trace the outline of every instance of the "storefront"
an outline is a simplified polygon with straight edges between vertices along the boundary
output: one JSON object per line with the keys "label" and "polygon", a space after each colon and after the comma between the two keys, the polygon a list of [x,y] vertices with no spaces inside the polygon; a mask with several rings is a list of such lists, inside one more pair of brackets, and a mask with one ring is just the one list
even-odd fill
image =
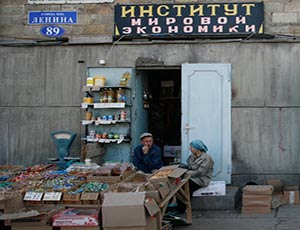
{"label": "storefront", "polygon": [[[291,3],[267,3],[256,2],[257,6],[267,5],[260,16],[241,18],[235,16],[242,8],[246,14],[257,8],[250,3],[237,3],[232,1],[233,5],[221,3],[194,3],[174,4],[140,5],[128,4],[123,12],[127,19],[136,14],[138,9],[142,9],[143,20],[136,20],[133,27],[121,21],[118,28],[114,26],[115,17],[122,14],[115,13],[114,6],[121,2],[86,3],[72,4],[68,1],[53,2],[45,0],[13,5],[4,3],[7,9],[20,9],[18,16],[26,20],[22,25],[15,23],[16,14],[9,15],[10,23],[0,35],[8,39],[1,41],[2,68],[1,101],[1,132],[5,134],[1,139],[1,164],[30,164],[43,162],[50,157],[55,157],[55,148],[49,134],[56,130],[70,130],[76,132],[77,136],[71,149],[72,156],[80,156],[86,133],[85,127],[81,123],[86,113],[81,105],[85,96],[82,87],[86,84],[87,72],[90,68],[105,69],[123,69],[130,70],[132,78],[130,83],[132,103],[130,124],[121,124],[130,128],[131,142],[107,145],[105,159],[110,160],[130,160],[133,148],[139,141],[137,137],[145,130],[152,131],[159,146],[181,146],[184,159],[188,153],[188,144],[191,139],[203,139],[207,144],[210,152],[216,160],[216,179],[224,170],[225,181],[240,185],[252,180],[262,181],[268,176],[279,175],[292,183],[298,180],[298,108],[300,103],[298,95],[299,49],[297,30],[292,28],[297,23],[292,16],[280,22],[281,9],[290,9],[283,12],[294,16],[293,10],[298,8]],[[64,3],[76,14],[71,14],[67,24],[53,24],[64,29],[66,33],[61,37],[45,37],[40,31],[46,24],[43,18],[28,20],[30,12],[44,12],[49,11],[61,13],[61,7]],[[215,26],[199,27],[200,20],[183,16],[184,9],[189,9],[189,14],[212,14],[225,13]],[[114,76],[113,84],[118,85],[123,71]],[[232,19],[242,27],[225,27]],[[147,16],[151,13],[160,15],[150,20]],[[178,22],[178,34],[174,36],[177,27],[170,27]],[[204,73],[199,70],[207,67],[209,71]],[[248,25],[244,23],[247,18],[252,22]],[[165,163],[174,160],[165,158]],[[207,23],[210,19],[206,18],[202,23]],[[117,149],[124,144],[127,148]],[[205,75],[194,80],[193,76],[200,76]],[[272,15],[272,19],[264,15]],[[147,23],[146,29],[142,23]],[[160,17],[164,21],[157,21]]]}
{"label": "storefront", "polygon": [[[105,161],[132,161],[131,155],[132,149],[139,144],[138,136],[142,133],[147,131],[152,133],[156,144],[160,146],[163,150],[165,166],[171,163],[185,162],[189,154],[189,143],[195,139],[201,139],[207,144],[216,163],[215,174],[215,180],[225,180],[230,184],[231,172],[231,129],[230,125],[231,87],[231,64],[184,64],[180,66],[137,66],[133,68],[88,68],[88,79],[95,79],[100,76],[105,78],[108,85],[103,85],[104,92],[113,91],[115,96],[117,95],[119,79],[127,73],[130,75],[127,87],[123,89],[126,99],[121,111],[126,112],[126,118],[120,119],[115,123],[113,117],[111,122],[107,121],[107,116],[115,117],[115,104],[104,103],[100,97],[100,104],[98,95],[92,96],[94,105],[92,109],[85,103],[81,104],[83,108],[93,113],[95,123],[86,121],[87,125],[86,135],[92,131],[93,138],[98,134],[102,135],[95,139],[88,137],[87,142],[100,142],[105,147]],[[133,140],[128,143],[121,143],[107,140],[114,138],[103,136],[103,134],[118,134]],[[103,125],[114,123],[114,127],[97,126],[97,119]],[[91,86],[90,92],[94,90],[98,86]],[[98,89],[101,98],[102,89]],[[109,102],[116,102],[116,97]],[[124,119],[126,124],[121,124]],[[176,152],[174,149],[181,149]]]}

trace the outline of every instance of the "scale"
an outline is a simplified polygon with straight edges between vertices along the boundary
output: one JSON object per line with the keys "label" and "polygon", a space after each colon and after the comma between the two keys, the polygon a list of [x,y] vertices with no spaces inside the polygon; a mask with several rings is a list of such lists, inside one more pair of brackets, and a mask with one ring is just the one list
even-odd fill
{"label": "scale", "polygon": [[68,167],[72,164],[76,162],[79,162],[80,158],[76,157],[69,157],[69,151],[72,144],[76,136],[76,134],[70,131],[57,131],[51,133],[51,137],[56,147],[58,158],[48,158],[48,160],[57,165],[59,168],[64,169]]}

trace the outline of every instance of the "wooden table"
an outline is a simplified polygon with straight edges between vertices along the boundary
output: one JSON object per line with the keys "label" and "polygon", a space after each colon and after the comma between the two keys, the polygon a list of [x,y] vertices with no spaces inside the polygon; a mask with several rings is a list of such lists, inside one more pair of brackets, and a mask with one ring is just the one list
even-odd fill
{"label": "wooden table", "polygon": [[162,223],[163,217],[165,214],[170,200],[174,198],[175,197],[183,202],[186,206],[186,213],[185,211],[186,217],[186,221],[188,224],[192,224],[192,213],[190,196],[189,189],[189,184],[188,182],[190,178],[190,175],[186,173],[179,183],[171,190],[170,194],[163,199],[158,205],[160,209],[158,221],[159,229],[162,229]]}

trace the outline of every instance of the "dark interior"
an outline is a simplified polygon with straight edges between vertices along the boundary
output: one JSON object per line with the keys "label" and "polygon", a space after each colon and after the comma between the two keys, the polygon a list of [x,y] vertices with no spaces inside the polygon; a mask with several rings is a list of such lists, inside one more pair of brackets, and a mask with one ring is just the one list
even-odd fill
{"label": "dark interior", "polygon": [[[179,68],[175,70],[152,70],[148,72],[148,88],[149,92],[152,97],[149,101],[148,118],[148,128],[150,132],[154,135],[154,140],[155,144],[159,145],[163,149],[164,145],[177,146],[181,146],[181,72]],[[166,165],[174,160],[164,157],[164,161]]]}

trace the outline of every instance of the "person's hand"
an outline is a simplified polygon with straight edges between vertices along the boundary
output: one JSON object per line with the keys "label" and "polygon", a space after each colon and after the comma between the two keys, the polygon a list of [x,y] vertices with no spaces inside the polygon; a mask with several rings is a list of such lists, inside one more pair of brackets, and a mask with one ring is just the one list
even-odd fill
{"label": "person's hand", "polygon": [[180,163],[179,167],[184,169],[188,169],[189,168],[188,165],[184,164],[185,163]]}
{"label": "person's hand", "polygon": [[153,171],[152,169],[152,174],[153,174],[158,171],[158,169],[154,169]]}
{"label": "person's hand", "polygon": [[145,146],[142,147],[143,153],[146,154],[149,152],[149,147],[145,145]]}

